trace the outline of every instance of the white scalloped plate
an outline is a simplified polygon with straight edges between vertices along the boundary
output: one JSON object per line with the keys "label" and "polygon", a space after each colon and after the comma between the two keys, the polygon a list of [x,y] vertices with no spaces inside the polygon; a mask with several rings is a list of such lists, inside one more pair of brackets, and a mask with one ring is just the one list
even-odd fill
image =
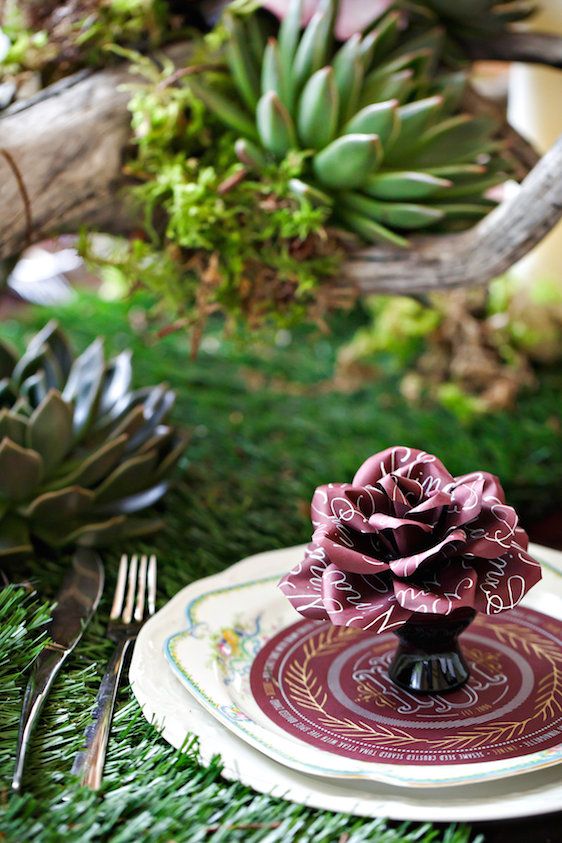
{"label": "white scalloped plate", "polygon": [[[131,667],[132,686],[147,716],[163,728],[164,738],[179,747],[189,731],[199,735],[203,761],[218,753],[222,756],[227,777],[236,778],[264,792],[269,792],[319,807],[401,819],[480,820],[530,815],[559,809],[562,799],[559,769],[544,767],[557,762],[562,752],[537,753],[509,761],[442,767],[410,767],[354,762],[325,753],[287,736],[251,704],[241,682],[226,683],[212,655],[218,634],[231,623],[239,623],[240,617],[255,618],[257,605],[263,611],[264,601],[272,601],[267,613],[269,628],[262,631],[265,636],[294,621],[295,616],[274,586],[277,577],[291,566],[303,549],[293,548],[250,557],[219,575],[201,580],[184,589],[142,629]],[[561,554],[536,547],[533,552],[549,563],[543,581],[530,592],[525,602],[532,608],[557,617],[562,617]],[[171,645],[173,670],[190,693],[186,692],[167,670],[161,647]],[[186,623],[185,611],[189,605],[191,633],[169,635]],[[245,585],[257,578],[263,578],[260,587]],[[414,791],[411,784],[428,789]],[[495,780],[498,775],[512,778]],[[459,787],[442,789],[454,783]]]}

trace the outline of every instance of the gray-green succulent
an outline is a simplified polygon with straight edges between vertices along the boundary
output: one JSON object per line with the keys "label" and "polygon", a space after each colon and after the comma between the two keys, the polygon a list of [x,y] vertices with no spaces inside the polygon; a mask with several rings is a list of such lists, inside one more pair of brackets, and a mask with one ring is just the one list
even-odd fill
{"label": "gray-green succulent", "polygon": [[8,344],[0,341],[0,561],[29,555],[37,542],[54,548],[70,545],[103,545],[119,538],[142,535],[160,526],[160,519],[134,517],[137,512],[157,502],[169,488],[169,474],[185,448],[185,436],[166,423],[176,395],[165,385],[131,390],[132,369],[130,352],[126,350],[107,362],[102,341],[98,339],[75,359],[67,339],[55,322],[51,322],[33,337],[21,358]]}
{"label": "gray-green succulent", "polygon": [[[485,215],[495,204],[485,197],[486,190],[506,178],[490,119],[458,113],[466,79],[461,72],[442,72],[438,65],[445,32],[441,27],[416,30],[414,36],[403,31],[404,18],[398,10],[388,13],[369,31],[338,45],[333,36],[337,2],[328,0],[303,30],[301,26],[301,0],[293,0],[287,15],[270,38],[260,11],[241,15],[227,10],[223,18],[229,34],[225,51],[229,71],[217,85],[217,76],[190,82],[193,91],[224,124],[240,135],[235,145],[237,156],[246,166],[263,173],[271,161],[279,161],[294,149],[304,152],[306,161],[303,178],[291,180],[291,189],[313,202],[332,205],[333,217],[368,240],[407,245],[403,230],[462,228]],[[228,85],[233,84],[235,96],[228,96]]]}

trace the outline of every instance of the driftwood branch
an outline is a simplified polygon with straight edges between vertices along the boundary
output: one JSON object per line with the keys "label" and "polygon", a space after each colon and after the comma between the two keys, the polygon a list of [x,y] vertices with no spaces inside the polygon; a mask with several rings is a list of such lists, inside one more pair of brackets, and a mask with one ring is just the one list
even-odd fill
{"label": "driftwood branch", "polygon": [[364,294],[382,292],[404,294],[483,284],[502,273],[534,247],[553,227],[562,216],[562,135],[527,177],[514,197],[504,202],[473,228],[460,234],[419,239],[410,250],[371,248],[352,254],[347,266],[347,274]]}
{"label": "driftwood branch", "polygon": [[[82,224],[117,232],[128,231],[135,224],[118,191],[123,182],[122,166],[124,153],[130,141],[130,117],[127,107],[130,94],[122,89],[123,84],[138,82],[140,77],[132,75],[125,64],[94,73],[80,72],[40,92],[37,96],[0,113],[0,259],[9,257],[21,251],[28,243]],[[168,47],[166,54],[179,64],[187,61],[190,50],[188,43]]]}
{"label": "driftwood branch", "polygon": [[562,38],[556,35],[544,33],[510,31],[501,34],[501,36],[464,41],[463,46],[469,57],[473,60],[489,60],[510,61],[541,64],[557,68],[562,68]]}

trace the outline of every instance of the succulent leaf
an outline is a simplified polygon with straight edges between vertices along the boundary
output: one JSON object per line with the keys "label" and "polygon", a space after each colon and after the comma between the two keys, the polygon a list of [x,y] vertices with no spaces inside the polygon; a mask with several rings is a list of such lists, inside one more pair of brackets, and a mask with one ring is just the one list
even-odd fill
{"label": "succulent leaf", "polygon": [[267,41],[267,34],[262,19],[254,15],[249,15],[244,17],[244,24],[246,28],[248,41],[256,66],[259,67],[262,61]]}
{"label": "succulent leaf", "polygon": [[52,481],[55,488],[62,486],[77,485],[90,488],[96,485],[112,471],[119,462],[124,453],[128,438],[126,434],[122,434],[106,442],[87,457],[83,457],[66,466],[67,472]]}
{"label": "succulent leaf", "polygon": [[245,138],[239,138],[235,143],[235,151],[237,156],[241,163],[253,170],[259,172],[267,166],[267,160],[261,149],[255,144]]}
{"label": "succulent leaf", "polygon": [[334,76],[334,70],[330,67],[325,67],[313,74],[305,85],[300,99],[297,124],[299,139],[305,147],[320,149],[329,144],[335,135],[338,121],[340,99]]}
{"label": "succulent leaf", "polygon": [[335,2],[327,2],[324,8],[315,14],[306,28],[301,38],[295,54],[293,66],[293,77],[296,90],[300,90],[311,75],[326,64],[333,37],[333,28],[335,9]]}
{"label": "succulent leaf", "polygon": [[5,438],[9,439],[17,445],[25,447],[26,443],[28,422],[25,419],[4,407],[0,412],[0,442]]}
{"label": "succulent leaf", "polygon": [[412,92],[414,85],[414,72],[409,68],[390,74],[385,77],[373,78],[364,82],[360,105],[364,107],[376,101],[384,101],[392,99],[396,99],[400,102],[404,102]]}
{"label": "succulent leaf", "polygon": [[132,364],[131,360],[132,356],[130,351],[126,350],[121,353],[110,362],[105,371],[101,387],[99,406],[98,410],[101,415],[108,413],[112,407],[128,393],[131,385],[132,375]]}
{"label": "succulent leaf", "polygon": [[347,207],[386,226],[401,229],[410,229],[423,228],[438,222],[444,217],[444,211],[423,205],[401,202],[382,202],[360,194],[360,193],[345,193],[345,203]]}
{"label": "succulent leaf", "polygon": [[[166,422],[176,397],[166,384],[131,391],[131,359],[127,351],[106,363],[101,342],[97,340],[74,362],[68,341],[55,323],[49,323],[32,341],[18,362],[14,355],[4,357],[20,379],[5,379],[0,417],[0,559],[18,559],[31,553],[37,539],[58,548],[70,543],[106,542],[117,536],[144,534],[161,522],[151,519],[129,521],[126,514],[147,507],[160,498],[169,486],[169,472],[185,449],[186,439]],[[57,387],[49,386],[54,371],[62,382]]]}
{"label": "succulent leaf", "polygon": [[403,105],[398,110],[398,120],[399,128],[393,140],[394,145],[401,150],[399,154],[403,155],[419,142],[420,136],[427,130],[430,123],[436,119],[442,109],[444,99],[440,96],[433,96]]}
{"label": "succulent leaf", "polygon": [[17,356],[15,350],[10,347],[6,342],[0,340],[0,379],[9,379],[17,362]]}
{"label": "succulent leaf", "polygon": [[102,515],[107,511],[119,514],[128,515],[152,506],[160,500],[161,500],[168,490],[170,485],[169,481],[164,481],[147,489],[119,500],[116,500],[106,507],[100,506],[96,507],[96,512]]}
{"label": "succulent leaf", "polygon": [[291,0],[287,13],[283,19],[279,29],[279,49],[282,66],[288,69],[292,66],[293,61],[300,38],[302,14],[302,0]]}
{"label": "succulent leaf", "polygon": [[73,429],[75,437],[79,438],[91,421],[96,411],[100,388],[103,380],[105,366],[102,341],[98,338],[76,359],[69,374],[62,396],[65,401],[74,403]]}
{"label": "succulent leaf", "polygon": [[400,31],[401,14],[396,11],[391,11],[377,23],[376,27],[366,34],[363,40],[362,51],[366,71],[375,63],[377,63],[389,55],[397,45]]}
{"label": "succulent leaf", "polygon": [[257,139],[257,135],[255,127],[253,123],[243,110],[234,105],[231,100],[214,90],[200,83],[190,79],[190,87],[193,93],[221,120],[231,128],[253,139]]}
{"label": "succulent leaf", "polygon": [[144,405],[139,404],[134,406],[116,425],[113,432],[116,437],[120,437],[122,435],[126,435],[128,442],[137,431],[141,430],[144,422]]}
{"label": "succulent leaf", "polygon": [[96,489],[96,505],[108,503],[136,493],[146,488],[150,481],[157,463],[158,455],[154,450],[133,457],[120,464]]}
{"label": "succulent leaf", "polygon": [[38,354],[43,346],[47,346],[57,362],[63,379],[67,379],[72,365],[73,355],[65,335],[61,330],[56,320],[50,320],[30,341],[27,348],[27,354]]}
{"label": "succulent leaf", "polygon": [[28,525],[24,519],[14,514],[8,514],[3,517],[1,522],[0,539],[0,561],[7,559],[12,560],[27,557],[33,551]]}
{"label": "succulent leaf", "polygon": [[257,124],[260,139],[265,149],[277,157],[281,158],[285,156],[288,151],[296,146],[296,137],[295,128],[291,116],[275,92],[271,91],[262,96],[258,103],[257,110]]}
{"label": "succulent leaf", "polygon": [[159,480],[164,477],[175,467],[185,450],[189,438],[183,433],[179,432],[174,435],[168,446],[168,448],[159,465],[156,472],[156,476]]}
{"label": "succulent leaf", "polygon": [[31,521],[52,524],[59,522],[65,524],[70,520],[75,519],[91,508],[95,499],[95,492],[76,486],[45,493],[36,498],[23,512]]}
{"label": "succulent leaf", "polygon": [[368,242],[388,244],[402,248],[408,248],[408,241],[391,230],[379,224],[372,219],[346,207],[343,207],[338,209],[338,214],[344,223]]}
{"label": "succulent leaf", "polygon": [[344,43],[335,56],[333,63],[336,84],[339,95],[340,105],[340,122],[344,123],[355,113],[361,90],[364,74],[364,65],[360,50],[361,36],[357,33]]}
{"label": "succulent leaf", "polygon": [[58,524],[58,529],[44,523],[38,523],[34,525],[35,534],[45,543],[56,548],[61,548],[71,544],[94,547],[99,547],[121,538],[124,527],[127,519],[125,515],[116,515],[104,520],[93,520],[81,523],[76,522],[66,525],[66,530],[61,530]]}
{"label": "succulent leaf", "polygon": [[71,406],[63,400],[59,392],[52,388],[45,398],[33,412],[27,425],[27,446],[41,455],[46,471],[50,471],[60,463],[69,449],[72,441],[73,417]]}
{"label": "succulent leaf", "polygon": [[58,362],[51,348],[45,343],[38,347],[34,346],[27,349],[26,353],[19,359],[12,373],[12,381],[19,387],[27,380],[38,372],[42,373],[46,388],[56,387],[61,383],[62,375]]}
{"label": "succulent leaf", "polygon": [[294,178],[289,181],[289,187],[291,191],[295,196],[306,199],[311,202],[312,205],[320,207],[330,207],[334,203],[330,196],[317,188],[299,179]]}
{"label": "succulent leaf", "polygon": [[0,380],[0,408],[8,408],[12,406],[17,394],[14,390],[13,384],[9,378],[4,378]]}
{"label": "succulent leaf", "polygon": [[406,171],[395,171],[374,174],[367,179],[363,186],[363,190],[370,196],[377,199],[387,200],[404,199],[409,200],[422,199],[439,194],[450,195],[453,182],[424,172]]}
{"label": "succulent leaf", "polygon": [[160,455],[162,455],[167,445],[174,438],[174,432],[172,428],[167,425],[159,424],[152,434],[138,448],[139,454],[151,450],[157,450]]}
{"label": "succulent leaf", "polygon": [[41,481],[44,469],[42,457],[35,451],[17,445],[8,438],[4,438],[0,444],[0,498],[18,503],[30,497]]}
{"label": "succulent leaf", "polygon": [[376,169],[382,159],[382,147],[377,136],[368,134],[347,134],[334,141],[315,156],[313,165],[316,176],[327,187],[338,189],[352,188],[361,186],[366,177]]}
{"label": "succulent leaf", "polygon": [[[428,129],[421,137],[416,150],[409,159],[417,168],[436,166],[448,160],[452,163],[461,163],[473,160],[483,153],[491,151],[495,145],[491,138],[493,122],[487,118],[474,118],[469,115],[462,114],[448,119]],[[393,149],[390,156],[390,160],[394,161],[396,153]]]}
{"label": "succulent leaf", "polygon": [[271,91],[275,92],[284,103],[289,107],[284,95],[283,68],[276,39],[270,38],[265,49],[263,60],[261,78],[261,91],[262,95]]}
{"label": "succulent leaf", "polygon": [[359,133],[364,134],[377,134],[385,150],[398,129],[398,100],[393,99],[386,102],[374,103],[360,110],[345,126],[343,130],[345,134]]}
{"label": "succulent leaf", "polygon": [[494,205],[494,203],[482,200],[478,202],[452,203],[446,202],[439,203],[435,208],[442,216],[446,216],[447,220],[454,221],[472,220],[476,221],[486,215]]}
{"label": "succulent leaf", "polygon": [[225,13],[224,18],[225,25],[231,36],[227,46],[227,59],[233,77],[248,107],[253,110],[257,103],[259,96],[259,73],[254,57],[246,42],[246,35],[244,27],[240,18],[233,14]]}
{"label": "succulent leaf", "polygon": [[20,396],[25,399],[30,408],[35,408],[43,401],[47,394],[49,389],[49,379],[43,369],[26,378],[20,385]]}

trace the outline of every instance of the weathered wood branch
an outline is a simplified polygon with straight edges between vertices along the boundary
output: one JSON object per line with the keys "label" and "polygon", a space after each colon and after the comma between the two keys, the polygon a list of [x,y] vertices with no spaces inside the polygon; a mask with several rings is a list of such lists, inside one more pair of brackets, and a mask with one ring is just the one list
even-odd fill
{"label": "weathered wood branch", "polygon": [[473,228],[460,234],[417,239],[412,249],[400,251],[386,248],[369,248],[353,254],[346,268],[348,277],[356,283],[363,294],[381,292],[403,294],[433,291],[442,289],[483,284],[502,273],[534,247],[552,228],[562,216],[562,135],[526,178],[514,197],[504,202]]}
{"label": "weathered wood branch", "polygon": [[[127,83],[138,82],[140,77],[130,74],[127,64],[90,74],[81,72],[50,87],[29,100],[0,113],[0,259],[16,254],[31,241],[82,224],[111,231],[125,231],[134,224],[119,192],[123,179],[122,166],[124,153],[130,140],[130,116],[126,106],[131,95],[120,87]],[[165,53],[178,64],[186,62],[191,47],[184,42],[168,48]]]}
{"label": "weathered wood branch", "polygon": [[464,41],[463,46],[470,58],[474,60],[488,60],[511,61],[541,64],[557,68],[562,68],[562,38],[556,35],[545,33],[510,31],[497,36]]}

